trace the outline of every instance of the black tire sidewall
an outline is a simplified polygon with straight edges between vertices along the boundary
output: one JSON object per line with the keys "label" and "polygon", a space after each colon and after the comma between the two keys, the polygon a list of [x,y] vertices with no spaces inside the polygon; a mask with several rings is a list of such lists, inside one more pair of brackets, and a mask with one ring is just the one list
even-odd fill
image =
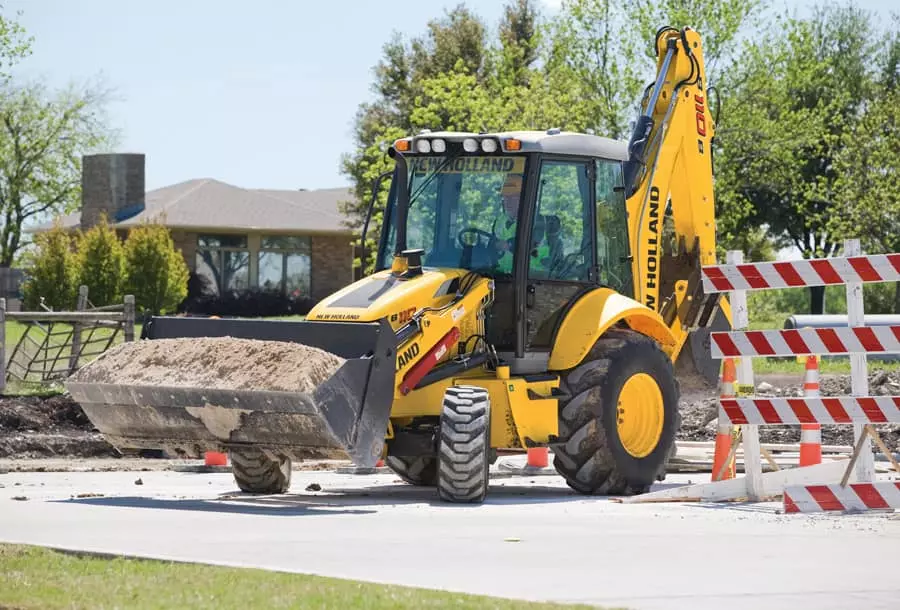
{"label": "black tire sidewall", "polygon": [[[599,418],[605,432],[609,450],[621,472],[629,481],[642,485],[649,485],[655,482],[668,459],[677,429],[678,392],[673,377],[671,363],[666,355],[648,341],[640,341],[626,346],[612,358],[606,379],[601,389],[601,399],[602,411]],[[646,373],[654,379],[662,395],[663,401],[664,420],[658,444],[651,453],[642,458],[633,457],[624,447],[619,437],[617,426],[618,412],[618,397],[627,380],[637,373]]]}

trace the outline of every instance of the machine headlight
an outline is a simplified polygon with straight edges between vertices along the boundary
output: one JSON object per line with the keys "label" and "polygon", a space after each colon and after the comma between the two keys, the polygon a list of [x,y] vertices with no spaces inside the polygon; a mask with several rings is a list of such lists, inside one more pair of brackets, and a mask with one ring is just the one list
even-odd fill
{"label": "machine headlight", "polygon": [[463,147],[466,152],[477,152],[478,148],[479,148],[478,141],[472,138],[466,138],[463,142]]}
{"label": "machine headlight", "polygon": [[487,153],[491,153],[496,152],[498,147],[496,141],[492,139],[486,139],[481,141],[482,150]]}
{"label": "machine headlight", "polygon": [[431,152],[431,143],[427,140],[421,139],[416,141],[416,148],[418,152],[423,154]]}
{"label": "machine headlight", "polygon": [[445,140],[441,139],[435,139],[431,141],[432,150],[436,153],[441,154],[446,152],[446,144]]}

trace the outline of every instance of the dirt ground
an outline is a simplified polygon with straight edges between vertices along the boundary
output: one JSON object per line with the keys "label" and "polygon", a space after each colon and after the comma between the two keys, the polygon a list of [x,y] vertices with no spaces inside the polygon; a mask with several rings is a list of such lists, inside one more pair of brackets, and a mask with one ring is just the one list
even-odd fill
{"label": "dirt ground", "polygon": [[[76,462],[90,457],[93,469],[165,469],[184,462],[179,460],[124,458],[95,430],[79,406],[67,394],[45,398],[33,396],[0,398],[0,467],[12,471],[29,461],[29,468],[65,469]],[[683,422],[677,436],[679,440],[710,441],[715,439],[716,397],[711,393],[692,392],[683,395],[681,405]],[[773,396],[798,396],[802,394],[801,380],[795,376],[774,376],[757,376],[757,394]],[[870,393],[874,395],[900,395],[900,374],[875,371],[870,376]],[[761,442],[780,443],[794,443],[799,441],[799,426],[761,426],[760,431]],[[823,443],[831,445],[851,445],[853,440],[852,426],[822,426]],[[823,376],[821,380],[821,395],[844,395],[850,392],[849,376]],[[881,425],[875,427],[891,451],[900,451],[900,425]],[[316,468],[325,467],[317,461],[301,467]]]}
{"label": "dirt ground", "polygon": [[[680,440],[703,441],[714,440],[716,429],[716,397],[710,394],[706,395],[694,393],[682,396],[681,407],[683,421],[677,437]],[[802,378],[796,375],[775,375],[763,376],[757,375],[757,396],[794,397],[803,395]],[[900,374],[880,371],[874,368],[869,377],[869,393],[876,396],[900,395]],[[765,443],[795,443],[799,441],[800,426],[759,426],[760,440]],[[825,396],[849,395],[851,391],[849,375],[822,375],[820,379],[820,395]],[[822,443],[829,445],[853,445],[853,427],[845,425],[836,426],[822,425]],[[900,424],[883,424],[874,427],[891,451],[900,451]]]}

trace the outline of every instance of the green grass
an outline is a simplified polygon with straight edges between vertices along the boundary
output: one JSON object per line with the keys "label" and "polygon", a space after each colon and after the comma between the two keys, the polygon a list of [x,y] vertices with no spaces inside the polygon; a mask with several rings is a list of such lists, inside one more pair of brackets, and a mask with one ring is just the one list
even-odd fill
{"label": "green grass", "polygon": [[[805,369],[805,359],[799,362],[795,359],[767,358],[756,358],[753,363],[754,373],[759,374],[796,374],[802,377]],[[847,358],[829,358],[820,359],[819,365],[820,374],[850,374],[850,364]],[[880,370],[891,372],[900,371],[900,361],[880,361],[870,358],[867,363],[867,368],[870,374],[875,371]]]}
{"label": "green grass", "polygon": [[[405,587],[373,584],[331,578],[272,572],[262,570],[119,558],[111,559],[76,555],[35,547],[0,544],[0,606],[21,609],[127,608],[140,610],[180,608],[225,610],[240,609],[317,608],[382,610],[437,608],[485,608],[517,610],[584,609],[591,606],[534,603]],[[396,568],[402,571],[404,563],[399,561]]]}

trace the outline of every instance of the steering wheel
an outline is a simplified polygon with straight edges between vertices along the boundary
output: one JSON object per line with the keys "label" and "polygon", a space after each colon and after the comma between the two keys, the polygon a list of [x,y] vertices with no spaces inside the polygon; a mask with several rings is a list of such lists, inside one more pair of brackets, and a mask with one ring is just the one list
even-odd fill
{"label": "steering wheel", "polygon": [[[480,246],[479,242],[481,238],[486,238],[487,242],[486,246],[481,246],[486,250],[490,263],[491,267],[495,266],[501,255],[494,246],[497,240],[497,236],[492,233],[476,227],[469,227],[461,230],[458,234],[458,240],[464,251],[471,251]],[[474,244],[465,243],[463,236],[467,234],[475,234],[477,237]]]}
{"label": "steering wheel", "polygon": [[466,243],[463,239],[463,235],[471,233],[483,237],[487,238],[488,241],[487,246],[491,246],[496,239],[496,236],[492,233],[483,230],[476,227],[469,227],[461,230],[458,234],[458,241],[463,248],[472,247],[478,244],[478,240],[473,244]]}

